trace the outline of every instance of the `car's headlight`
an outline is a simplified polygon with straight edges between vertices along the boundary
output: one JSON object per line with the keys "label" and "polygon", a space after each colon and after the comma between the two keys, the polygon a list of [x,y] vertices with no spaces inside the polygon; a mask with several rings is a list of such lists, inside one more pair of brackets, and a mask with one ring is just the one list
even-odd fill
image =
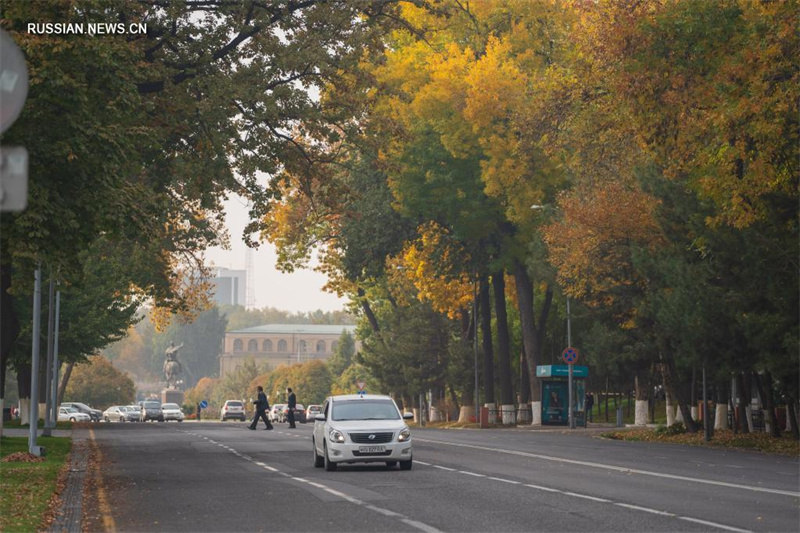
{"label": "car's headlight", "polygon": [[404,442],[410,440],[411,436],[411,433],[409,427],[405,427],[399,432],[398,437],[398,442]]}
{"label": "car's headlight", "polygon": [[345,439],[344,434],[340,431],[336,429],[331,429],[329,432],[329,438],[331,442],[338,443],[344,443]]}

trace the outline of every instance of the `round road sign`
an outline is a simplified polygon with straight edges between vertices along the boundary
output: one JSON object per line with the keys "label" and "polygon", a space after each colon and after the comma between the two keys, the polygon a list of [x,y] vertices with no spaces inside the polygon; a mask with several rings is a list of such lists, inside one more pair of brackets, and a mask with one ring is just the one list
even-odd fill
{"label": "round road sign", "polygon": [[28,73],[23,53],[16,44],[9,33],[0,28],[0,133],[5,132],[16,120],[23,108],[28,93]]}
{"label": "round road sign", "polygon": [[570,365],[574,364],[578,361],[579,353],[577,349],[572,347],[567,347],[562,353],[562,358],[564,362]]}

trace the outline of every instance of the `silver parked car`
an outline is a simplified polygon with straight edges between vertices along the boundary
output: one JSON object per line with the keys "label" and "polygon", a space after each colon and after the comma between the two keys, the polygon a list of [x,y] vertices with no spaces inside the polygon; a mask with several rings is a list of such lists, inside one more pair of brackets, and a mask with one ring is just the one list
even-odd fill
{"label": "silver parked car", "polygon": [[332,396],[326,399],[323,405],[323,413],[315,416],[312,443],[314,465],[330,471],[335,470],[340,463],[373,462],[385,462],[389,468],[399,465],[401,470],[410,470],[412,466],[412,442],[410,429],[404,421],[413,417],[412,413],[402,414],[390,396],[364,394]]}
{"label": "silver parked car", "polygon": [[175,403],[164,403],[161,407],[162,414],[165,421],[173,420],[181,423],[184,419],[184,415],[179,405]]}
{"label": "silver parked car", "polygon": [[103,420],[106,422],[124,422],[129,420],[127,407],[125,406],[114,405],[106,409],[103,413]]}

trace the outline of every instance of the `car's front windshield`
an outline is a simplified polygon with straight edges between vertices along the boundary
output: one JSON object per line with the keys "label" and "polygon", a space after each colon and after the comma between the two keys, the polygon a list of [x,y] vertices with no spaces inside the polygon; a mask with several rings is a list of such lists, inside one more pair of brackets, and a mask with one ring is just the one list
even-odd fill
{"label": "car's front windshield", "polygon": [[176,404],[163,404],[162,407],[162,409],[174,410],[179,409],[178,405]]}
{"label": "car's front windshield", "polygon": [[398,420],[400,416],[392,400],[352,400],[336,402],[332,405],[332,420],[336,421],[355,420]]}
{"label": "car's front windshield", "polygon": [[157,402],[146,402],[144,405],[145,408],[154,409],[156,409],[160,407],[160,404]]}

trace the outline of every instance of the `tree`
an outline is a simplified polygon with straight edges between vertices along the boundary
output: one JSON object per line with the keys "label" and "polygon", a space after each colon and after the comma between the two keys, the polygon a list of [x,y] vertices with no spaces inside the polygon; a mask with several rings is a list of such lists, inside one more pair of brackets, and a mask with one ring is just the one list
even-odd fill
{"label": "tree", "polygon": [[86,363],[76,365],[69,383],[66,388],[64,395],[64,401],[79,401],[103,409],[113,405],[123,405],[133,403],[135,399],[135,388],[131,379],[125,374],[116,369],[108,360],[101,356],[91,356]]}
{"label": "tree", "polygon": [[332,376],[340,376],[353,362],[356,352],[355,341],[352,335],[347,331],[343,331],[338,340],[336,349],[331,357],[326,362]]}

